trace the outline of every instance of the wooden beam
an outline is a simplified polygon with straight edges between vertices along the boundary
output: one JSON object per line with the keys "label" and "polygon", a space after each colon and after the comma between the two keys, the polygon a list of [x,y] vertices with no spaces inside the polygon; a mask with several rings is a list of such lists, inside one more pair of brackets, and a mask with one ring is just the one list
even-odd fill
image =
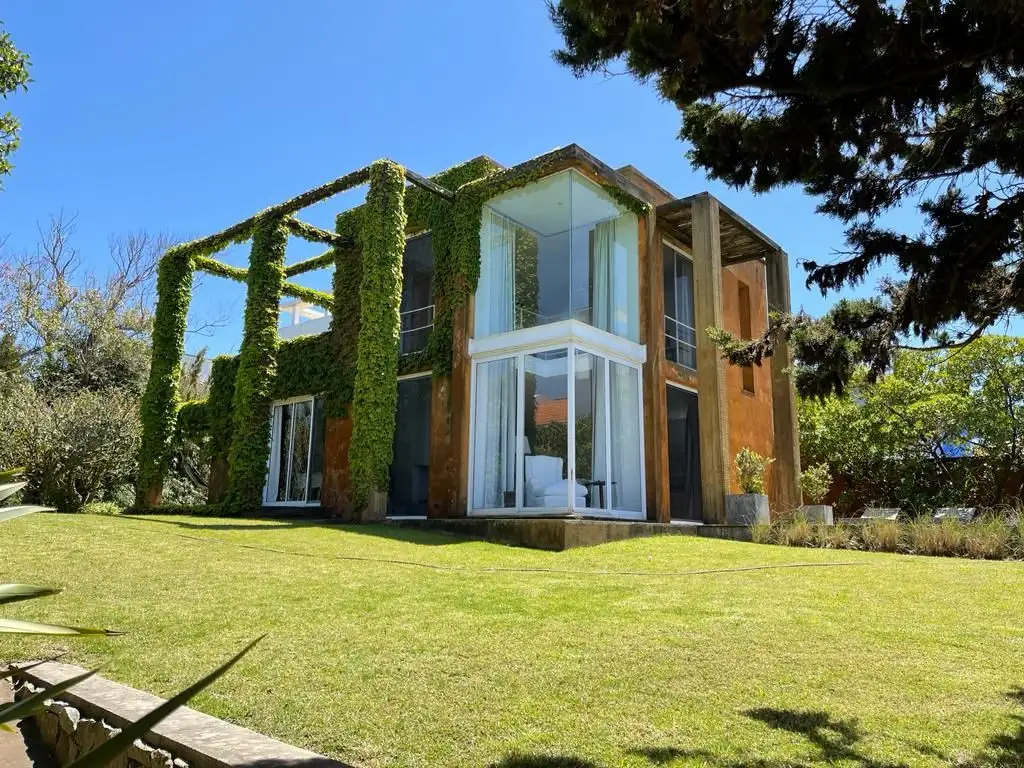
{"label": "wooden beam", "polygon": [[450,202],[454,201],[455,195],[453,192],[418,174],[405,168],[405,176],[408,181],[421,188],[437,195]]}
{"label": "wooden beam", "polygon": [[[788,342],[776,342],[770,362],[774,433],[774,451],[775,505],[780,512],[797,508],[802,502],[800,483],[801,466],[798,415],[794,385],[788,369],[791,365],[791,356]],[[769,312],[789,312],[791,308],[788,256],[780,250],[769,254],[766,264],[767,297]]]}
{"label": "wooden beam", "polygon": [[693,257],[695,312],[696,317],[699,435],[703,513],[705,523],[722,524],[726,522],[725,497],[730,488],[730,464],[728,405],[725,368],[718,348],[707,335],[706,328],[723,326],[722,267],[718,200],[706,194],[691,198],[693,214]]}
{"label": "wooden beam", "polygon": [[666,403],[664,322],[665,310],[664,281],[662,246],[656,213],[652,212],[640,220],[640,285],[642,328],[641,343],[646,345],[648,354],[644,369],[645,462],[647,498],[647,520],[669,524],[671,517],[669,471],[667,401]]}
{"label": "wooden beam", "polygon": [[336,251],[332,248],[319,255],[296,263],[285,268],[285,276],[290,277],[307,272],[335,265]]}
{"label": "wooden beam", "polygon": [[[193,260],[194,268],[199,271],[245,283],[248,279],[248,269],[235,267],[204,256],[196,256]],[[282,285],[282,295],[301,300],[321,307],[329,311],[333,308],[332,294],[285,281]]]}

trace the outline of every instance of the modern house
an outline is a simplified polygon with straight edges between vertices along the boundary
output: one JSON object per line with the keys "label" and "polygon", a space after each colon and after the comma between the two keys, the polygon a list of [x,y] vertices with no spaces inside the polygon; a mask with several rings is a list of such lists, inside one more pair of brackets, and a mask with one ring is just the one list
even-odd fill
{"label": "modern house", "polygon": [[[272,209],[291,233],[320,239],[333,247],[317,264],[336,267],[334,296],[322,299],[286,282],[277,294],[297,297],[281,305],[276,380],[298,381],[283,388],[270,380],[262,400],[249,401],[217,376],[231,377],[246,361],[218,360],[210,402],[185,406],[177,418],[202,423],[214,446],[210,501],[231,497],[233,457],[241,456],[239,406],[270,415],[261,502],[267,506],[319,505],[340,516],[364,520],[380,515],[433,517],[578,515],[632,520],[725,522],[724,496],[736,491],[732,457],[744,445],[775,459],[768,476],[769,495],[777,506],[799,505],[799,450],[794,397],[785,347],[761,367],[734,367],[725,362],[703,329],[717,326],[749,339],[765,331],[769,309],[789,310],[788,258],[778,245],[706,192],[677,198],[630,165],[614,170],[574,144],[508,169],[482,157],[427,180],[407,171],[400,291],[386,309],[381,354],[370,356],[368,298],[368,235],[357,234],[375,210],[373,185],[366,205],[340,215],[333,236],[291,219],[292,201]],[[395,403],[385,510],[383,491],[370,503],[352,488],[358,480],[360,414],[371,412],[368,398]],[[209,259],[213,236],[195,245],[193,266],[222,275],[227,268]],[[139,489],[142,502],[157,503],[160,489],[153,483]],[[255,264],[233,276],[247,281],[252,302]],[[212,412],[215,398],[231,403],[235,415]],[[217,424],[235,424],[230,437],[218,431]],[[284,277],[300,273],[301,264],[283,268]],[[313,369],[295,378],[289,365]],[[332,410],[330,388],[343,403]]]}

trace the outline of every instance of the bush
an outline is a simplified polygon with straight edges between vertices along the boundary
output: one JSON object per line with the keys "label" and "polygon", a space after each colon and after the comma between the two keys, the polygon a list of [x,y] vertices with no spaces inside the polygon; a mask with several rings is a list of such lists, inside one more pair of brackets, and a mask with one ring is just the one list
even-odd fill
{"label": "bush", "polygon": [[752,542],[762,544],[772,544],[776,543],[776,532],[774,526],[764,523],[757,523],[751,526]]}
{"label": "bush", "polygon": [[880,520],[870,522],[862,525],[859,530],[861,540],[865,549],[872,551],[891,552],[899,552],[902,536],[901,525],[897,521]]}
{"label": "bush", "polygon": [[765,471],[767,466],[775,460],[766,458],[748,448],[744,447],[740,449],[735,458],[738,480],[742,492],[746,494],[764,494],[764,487]]}
{"label": "bush", "polygon": [[776,538],[780,544],[799,547],[806,547],[814,545],[816,538],[815,526],[811,523],[802,514],[797,514],[787,522],[780,523],[777,527]]}
{"label": "bush", "polygon": [[993,516],[989,516],[963,527],[964,538],[963,543],[964,554],[968,557],[980,559],[1003,559],[1011,556],[1013,552],[1014,531],[1007,521]]}
{"label": "bush", "polygon": [[107,501],[101,501],[97,502],[91,502],[84,505],[80,508],[79,513],[86,514],[104,516],[114,516],[120,514],[122,507],[115,502]]}
{"label": "bush", "polygon": [[952,520],[944,520],[938,523],[933,522],[927,519],[917,519],[906,526],[907,546],[912,553],[936,556],[958,556],[964,553],[965,547],[965,527],[962,523]]}
{"label": "bush", "polygon": [[832,549],[858,549],[858,541],[854,527],[841,523],[837,523],[833,525],[819,525],[817,531],[817,542],[820,547]]}
{"label": "bush", "polygon": [[801,474],[801,490],[806,503],[815,504],[821,503],[830,490],[832,482],[832,474],[827,464],[821,463],[809,466]]}

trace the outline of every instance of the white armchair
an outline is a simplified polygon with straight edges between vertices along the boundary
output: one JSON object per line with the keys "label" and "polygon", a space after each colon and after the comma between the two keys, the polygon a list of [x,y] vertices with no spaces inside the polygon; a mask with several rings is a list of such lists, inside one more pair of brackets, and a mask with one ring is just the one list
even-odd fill
{"label": "white armchair", "polygon": [[[527,507],[563,508],[567,506],[570,488],[570,481],[562,477],[563,459],[558,457],[539,455],[526,455],[525,460],[525,502]],[[575,507],[579,508],[586,507],[587,488],[579,484],[574,484]]]}

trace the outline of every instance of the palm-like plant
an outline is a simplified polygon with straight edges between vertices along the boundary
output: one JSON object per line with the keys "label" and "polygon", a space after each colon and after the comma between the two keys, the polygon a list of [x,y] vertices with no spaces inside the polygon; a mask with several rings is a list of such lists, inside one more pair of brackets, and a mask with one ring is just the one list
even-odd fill
{"label": "palm-like plant", "polygon": [[[135,739],[141,738],[154,726],[225,673],[260,641],[261,637],[250,643],[237,654],[215,670],[122,731],[116,736],[75,761],[70,768],[99,768],[108,764],[131,746]],[[0,728],[10,730],[9,724],[31,715],[43,708],[45,702],[95,674],[97,670],[92,670],[47,688],[19,701],[0,706]],[[116,635],[122,633],[112,630],[67,626],[0,618],[0,633],[71,635]],[[62,591],[56,588],[22,584],[0,584],[0,605],[52,595]],[[24,470],[7,470],[0,473],[0,503],[11,497],[27,485],[18,479]],[[0,507],[0,522],[40,511],[53,511],[49,508],[31,505]],[[20,670],[25,670],[44,662],[0,671],[0,679],[11,677]]]}

